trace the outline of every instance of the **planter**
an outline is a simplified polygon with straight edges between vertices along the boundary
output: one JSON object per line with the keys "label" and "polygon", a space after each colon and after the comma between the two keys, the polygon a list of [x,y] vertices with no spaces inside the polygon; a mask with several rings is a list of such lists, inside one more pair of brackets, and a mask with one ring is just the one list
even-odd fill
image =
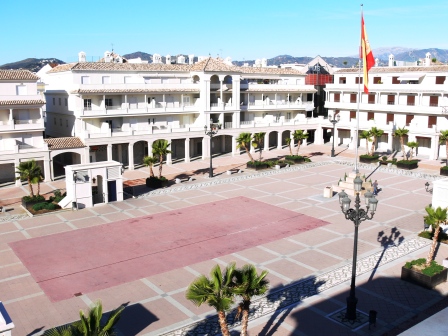
{"label": "planter", "polygon": [[436,286],[441,283],[446,282],[447,279],[448,269],[444,267],[443,271],[437,274],[430,276],[424,274],[408,268],[402,267],[401,278],[403,280],[420,286],[428,289],[432,289]]}
{"label": "planter", "polygon": [[164,187],[168,185],[168,181],[154,177],[151,177],[146,179],[146,186],[150,188],[156,189]]}
{"label": "planter", "polygon": [[295,163],[303,163],[305,161],[305,157],[300,156],[296,156],[294,155],[292,156],[286,156],[285,159],[289,161],[293,161]]}
{"label": "planter", "polygon": [[379,157],[380,156],[360,156],[359,158],[361,163],[374,163],[378,161]]}
{"label": "planter", "polygon": [[260,170],[266,169],[269,168],[269,165],[264,163],[259,164],[255,164],[250,162],[247,163],[247,168],[249,169],[253,169],[257,171]]}
{"label": "planter", "polygon": [[406,170],[410,170],[418,168],[418,161],[412,161],[412,162],[404,160],[406,163],[403,162],[403,160],[401,161],[399,161],[396,163],[397,167],[398,168]]}
{"label": "planter", "polygon": [[440,171],[440,175],[444,176],[448,176],[448,169],[445,169],[441,168]]}

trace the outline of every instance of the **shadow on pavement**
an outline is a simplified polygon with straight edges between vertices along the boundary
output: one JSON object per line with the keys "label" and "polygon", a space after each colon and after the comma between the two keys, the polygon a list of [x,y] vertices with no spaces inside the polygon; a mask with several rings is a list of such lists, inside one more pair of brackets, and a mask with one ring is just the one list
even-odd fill
{"label": "shadow on pavement", "polygon": [[159,320],[159,318],[141,304],[135,304],[133,305],[128,305],[123,311],[120,319],[116,326],[119,331],[124,335],[136,335],[142,331],[151,324]]}

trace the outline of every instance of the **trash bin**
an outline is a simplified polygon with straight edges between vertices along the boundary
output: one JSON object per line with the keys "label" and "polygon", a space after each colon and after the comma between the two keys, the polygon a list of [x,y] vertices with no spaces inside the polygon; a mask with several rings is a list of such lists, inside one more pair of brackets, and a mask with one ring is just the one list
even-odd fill
{"label": "trash bin", "polygon": [[326,198],[332,198],[333,196],[333,188],[330,186],[328,186],[324,188],[324,195],[322,195]]}

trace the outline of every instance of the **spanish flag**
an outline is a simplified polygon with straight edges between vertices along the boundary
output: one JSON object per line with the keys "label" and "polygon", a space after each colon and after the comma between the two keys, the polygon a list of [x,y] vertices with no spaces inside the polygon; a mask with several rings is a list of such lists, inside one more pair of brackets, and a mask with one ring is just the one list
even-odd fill
{"label": "spanish flag", "polygon": [[375,63],[374,58],[369,42],[364,22],[363,16],[362,14],[361,31],[361,54],[363,65],[363,77],[364,89],[364,93],[368,93],[368,71],[373,67]]}

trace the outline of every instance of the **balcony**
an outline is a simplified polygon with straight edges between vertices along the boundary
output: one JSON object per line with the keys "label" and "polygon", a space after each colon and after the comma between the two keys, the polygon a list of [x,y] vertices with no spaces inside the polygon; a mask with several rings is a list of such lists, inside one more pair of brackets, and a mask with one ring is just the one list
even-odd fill
{"label": "balcony", "polygon": [[37,95],[0,95],[0,100],[2,101],[6,101],[15,100],[13,101],[19,100],[17,101],[24,100],[44,100],[43,96],[41,95],[35,94]]}
{"label": "balcony", "polygon": [[[371,104],[364,102],[359,105],[360,110],[366,110],[371,111],[395,113],[396,112],[418,114],[443,114],[442,107],[417,105],[414,106],[406,104],[396,104],[393,102],[385,102],[381,103]],[[357,104],[345,102],[340,103],[325,101],[325,108],[340,110],[340,109],[351,110],[357,110]]]}
{"label": "balcony", "polygon": [[260,110],[267,109],[265,110],[282,109],[302,109],[306,111],[312,111],[314,108],[314,104],[311,102],[307,102],[301,103],[297,102],[277,101],[261,102],[263,101],[257,101],[253,102],[249,102],[246,106],[247,102],[243,102],[243,105],[240,106],[241,110]]}
{"label": "balcony", "polygon": [[121,89],[121,93],[141,93],[145,91],[149,93],[171,93],[167,91],[172,91],[177,89],[181,92],[199,92],[200,88],[200,84],[188,83],[183,84],[181,83],[173,84],[169,83],[151,84],[140,83],[134,84],[119,84],[114,83],[110,84],[80,84],[79,88],[83,94],[85,89],[85,95],[90,93],[95,94],[108,94],[112,89],[114,93],[119,93]]}
{"label": "balcony", "polygon": [[40,130],[44,128],[44,124],[43,119],[32,119],[22,120],[14,119],[12,120],[0,121],[0,131],[26,130]]}
{"label": "balcony", "polygon": [[110,106],[105,108],[95,107],[84,107],[81,111],[81,116],[91,117],[92,116],[109,116],[132,115],[157,114],[165,112],[174,112],[180,113],[185,111],[192,112],[198,111],[198,106],[193,104],[187,103],[183,104],[179,102],[160,102],[158,103],[144,104],[144,103],[133,105],[135,104],[124,103],[120,105]]}

